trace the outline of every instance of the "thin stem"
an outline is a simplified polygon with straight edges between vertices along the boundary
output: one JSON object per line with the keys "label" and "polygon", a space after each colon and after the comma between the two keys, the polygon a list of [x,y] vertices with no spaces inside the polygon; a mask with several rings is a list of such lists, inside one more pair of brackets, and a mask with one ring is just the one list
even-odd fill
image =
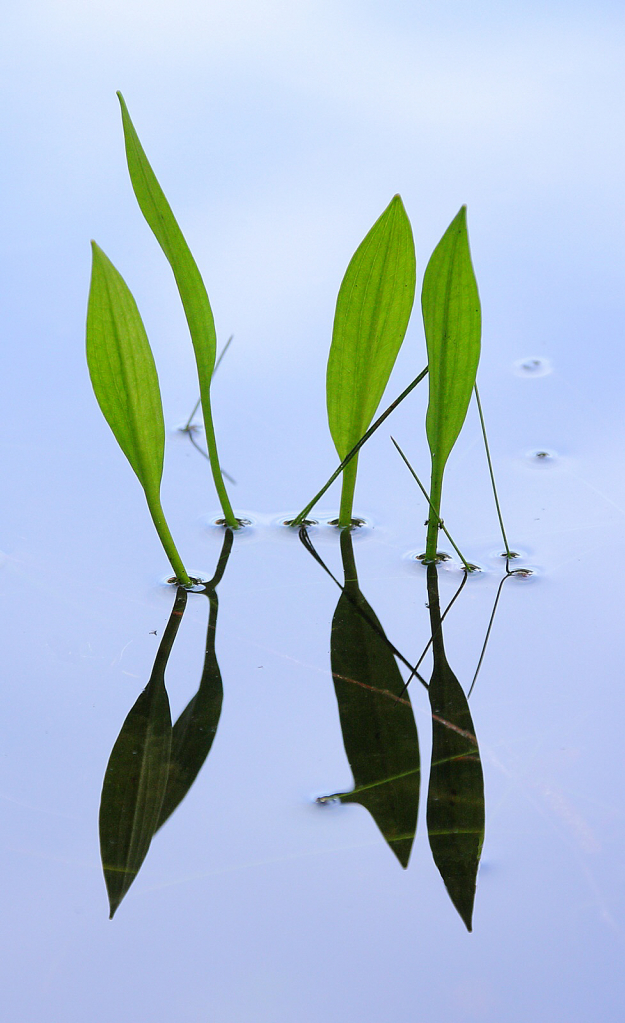
{"label": "thin stem", "polygon": [[201,402],[201,398],[198,399],[184,427],[182,427],[181,432],[191,433],[191,424],[199,407]]}
{"label": "thin stem", "polygon": [[[391,435],[391,440],[395,446],[421,490],[433,511],[433,507],[428,494],[413,468],[409,462],[406,456],[395,439]],[[463,563],[464,567],[467,572],[473,571],[475,566],[471,566],[464,557],[452,538],[441,519],[439,521],[440,527]]]}
{"label": "thin stem", "polygon": [[185,586],[191,585],[191,580],[186,571],[176,547],[166,521],[158,494],[151,495],[146,491],[146,498],[152,518],[163,547],[173,569],[177,582]]}
{"label": "thin stem", "polygon": [[209,388],[201,388],[201,396],[206,439],[209,460],[215,485],[224,515],[225,525],[233,529],[239,528],[239,523],[234,514],[228,497],[220,467],[212,418],[210,400],[210,393]]}
{"label": "thin stem", "polygon": [[435,476],[432,472],[429,503],[430,505],[430,512],[428,516],[428,526],[426,540],[426,549],[425,556],[426,562],[435,562],[437,553],[437,545],[440,520],[440,513],[442,490],[442,472]]}
{"label": "thin stem", "polygon": [[343,460],[325,484],[312,500],[291,522],[291,526],[301,526],[307,516],[315,505],[325,493],[366,442],[391,413],[424,378],[428,371],[427,366],[371,426]]}
{"label": "thin stem", "polygon": [[[452,598],[442,615],[440,620],[441,626],[451,608],[459,596],[466,583],[468,576],[467,572],[465,571],[463,578],[458,589]],[[412,674],[408,679],[400,696],[408,687],[412,679],[417,673],[417,671],[425,657],[433,641],[433,636],[430,637],[419,659],[416,664]]]}
{"label": "thin stem", "polygon": [[478,410],[484,442],[489,470],[496,508],[505,548],[507,560],[511,558],[515,555],[510,550],[508,543],[497,493],[493,469],[487,437],[482,409],[477,384],[474,387]]}
{"label": "thin stem", "polygon": [[356,455],[343,472],[343,477],[339,518],[338,523],[339,527],[350,527],[351,521],[357,472],[358,457]]}
{"label": "thin stem", "polygon": [[[235,335],[231,335],[226,342],[215,363],[211,377],[211,382],[214,377]],[[201,402],[201,396],[197,401],[190,416],[181,431],[190,433],[190,426],[197,412]],[[228,476],[225,472],[224,476]]]}
{"label": "thin stem", "polygon": [[489,622],[484,642],[476,670],[470,687],[467,694],[467,699],[470,697],[474,687],[483,662],[492,627],[494,622],[495,615],[504,583],[513,573],[508,572],[503,577],[499,585]]}
{"label": "thin stem", "polygon": [[[209,460],[208,454],[197,442],[194,437],[194,429],[184,427],[181,432],[187,432],[189,436],[189,439],[192,445],[206,460]],[[221,470],[222,474],[228,481],[236,486],[236,482],[230,474],[229,474],[222,468]]]}

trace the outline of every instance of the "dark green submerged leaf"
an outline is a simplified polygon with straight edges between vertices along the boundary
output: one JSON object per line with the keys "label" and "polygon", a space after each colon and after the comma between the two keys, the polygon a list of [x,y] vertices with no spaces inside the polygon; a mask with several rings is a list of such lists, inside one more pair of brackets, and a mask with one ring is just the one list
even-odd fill
{"label": "dark green submerged leaf", "polygon": [[345,575],[345,588],[340,598],[333,618],[331,640],[331,663],[345,750],[354,778],[354,790],[336,795],[343,801],[359,803],[370,812],[381,832],[403,867],[407,867],[417,825],[420,779],[419,743],[412,706],[396,661],[379,621],[359,589],[349,530],[342,530],[341,545]]}
{"label": "dark green submerged leaf", "polygon": [[218,728],[223,700],[223,685],[215,650],[215,643],[218,608],[218,598],[215,589],[224,572],[232,547],[233,535],[231,530],[227,528],[215,577],[206,585],[204,592],[209,602],[209,617],[206,639],[204,664],[199,687],[195,695],[173,725],[169,777],[157,828],[161,827],[185,797],[194,782],[210,751]]}
{"label": "dark green submerged leaf", "polygon": [[146,856],[153,836],[159,825],[168,780],[172,735],[170,708],[164,680],[165,669],[186,605],[187,593],[179,587],[171,615],[160,645],[150,681],[128,714],[112,750],[104,777],[99,816],[100,850],[112,917],[132,884]]}
{"label": "dark green submerged leaf", "polygon": [[447,661],[443,641],[436,566],[431,563],[428,567],[428,597],[432,630],[434,666],[429,688],[433,732],[432,755],[427,808],[428,837],[434,860],[440,872],[450,897],[468,929],[472,930],[472,918],[476,887],[476,881],[485,828],[484,787],[479,749],[472,719],[464,692]]}

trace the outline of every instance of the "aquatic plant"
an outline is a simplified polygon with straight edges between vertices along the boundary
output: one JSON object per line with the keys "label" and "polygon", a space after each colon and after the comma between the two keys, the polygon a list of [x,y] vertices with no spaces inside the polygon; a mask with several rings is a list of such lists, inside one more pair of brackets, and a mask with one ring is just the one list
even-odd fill
{"label": "aquatic plant", "polygon": [[223,512],[225,524],[236,529],[239,524],[233,513],[220,468],[211,409],[210,386],[216,358],[216,334],[214,320],[206,288],[198,267],[144,151],[127,109],[122,93],[117,92],[121,108],[127,161],[131,182],[139,207],[171,266],[185,314],[195,354],[208,454],[214,481]]}
{"label": "aquatic plant", "polygon": [[426,419],[426,432],[431,454],[431,478],[426,546],[426,560],[436,560],[443,477],[446,463],[464,422],[475,383],[480,353],[481,327],[481,312],[478,292],[470,255],[466,222],[466,207],[462,206],[432,254],[425,272],[422,291],[422,309],[428,355],[429,383],[429,401]]}
{"label": "aquatic plant", "polygon": [[165,432],[158,376],[145,330],[135,301],[123,278],[96,243],[92,241],[92,271],[88,306],[86,336],[87,361],[94,391],[102,412],[143,487],[151,515],[163,546],[179,583],[189,584],[190,580],[176,548],[161,506],[160,489],[163,468]]}
{"label": "aquatic plant", "polygon": [[[361,243],[351,259],[339,290],[327,369],[326,391],[329,427],[339,456],[343,460],[360,440],[369,426],[381,399],[406,332],[413,304],[416,282],[416,265],[412,232],[401,198],[396,195]],[[347,527],[351,521],[357,466],[357,453],[343,471],[341,503],[338,524]]]}

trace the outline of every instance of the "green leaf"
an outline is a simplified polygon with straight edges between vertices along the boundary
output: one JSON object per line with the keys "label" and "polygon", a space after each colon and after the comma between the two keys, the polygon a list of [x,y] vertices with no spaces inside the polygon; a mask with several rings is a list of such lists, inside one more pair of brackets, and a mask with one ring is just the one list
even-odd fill
{"label": "green leaf", "polygon": [[431,563],[428,567],[428,600],[430,611],[434,665],[428,692],[432,715],[432,754],[427,807],[428,836],[434,860],[451,899],[469,931],[471,930],[478,867],[484,838],[485,822],[484,787],[480,755],[474,726],[465,694],[447,661],[443,641],[436,566]]}
{"label": "green leaf", "polygon": [[127,160],[131,181],[140,209],[153,232],[172,268],[179,291],[198,361],[198,369],[209,382],[215,362],[216,348],[216,336],[213,316],[205,286],[198,268],[180,228],[147,158],[131,119],[122,94],[117,92],[121,108]]}
{"label": "green leaf", "polygon": [[159,648],[149,683],[127,716],[111,753],[104,778],[100,807],[99,823],[101,856],[112,918],[135,878],[146,856],[153,836],[158,826],[168,781],[172,735],[170,708],[164,680],[166,666],[186,606],[187,592],[181,586],[177,592],[171,615]]}
{"label": "green leaf", "polygon": [[87,320],[87,361],[94,391],[103,414],[146,492],[159,493],[163,468],[165,431],[158,377],[148,339],[135,301],[123,278],[96,243],[92,242],[93,261]]}
{"label": "green leaf", "polygon": [[213,477],[227,525],[233,528],[238,527],[225,487],[219,463],[210,400],[210,386],[216,358],[216,335],[213,315],[204,282],[191,252],[147,158],[132,122],[122,95],[117,92],[121,108],[127,160],[132,186],[140,208],[172,268],[189,328],[196,361],[209,459]]}
{"label": "green leaf", "polygon": [[[326,385],[329,426],[339,456],[342,460],[366,432],[381,399],[406,332],[414,300],[416,265],[411,227],[400,197],[396,195],[371,229],[352,257],[339,291],[328,363]],[[344,472],[341,524],[350,518],[357,461],[355,457]]]}
{"label": "green leaf", "polygon": [[430,514],[427,547],[427,558],[435,556],[438,524],[444,467],[464,422],[475,381],[480,354],[481,318],[479,295],[471,261],[466,223],[466,207],[463,206],[443,236],[432,255],[425,272],[422,291],[422,307],[428,354],[429,380],[429,401],[426,422],[426,430],[432,458],[432,480],[430,499],[437,514]]}
{"label": "green leaf", "polygon": [[341,532],[341,546],[345,575],[345,585],[333,617],[331,639],[331,664],[345,750],[354,778],[354,790],[328,797],[361,804],[370,812],[385,839],[403,867],[407,867],[417,824],[420,781],[420,760],[417,730],[410,699],[394,656],[378,619],[359,589],[352,547],[352,539],[348,529]]}
{"label": "green leaf", "polygon": [[165,432],[158,376],[146,333],[135,301],[123,278],[96,243],[92,242],[92,272],[87,315],[86,340],[87,361],[94,391],[102,412],[143,487],[151,514],[162,544],[178,580],[188,585],[189,579],[172,538],[160,504],[160,486],[163,468]]}
{"label": "green leaf", "polygon": [[427,435],[432,457],[442,469],[462,428],[475,382],[480,353],[481,323],[480,301],[470,255],[466,221],[466,207],[463,206],[443,236],[432,255],[425,272],[422,293],[422,305],[428,355],[429,381],[429,401],[426,423]]}

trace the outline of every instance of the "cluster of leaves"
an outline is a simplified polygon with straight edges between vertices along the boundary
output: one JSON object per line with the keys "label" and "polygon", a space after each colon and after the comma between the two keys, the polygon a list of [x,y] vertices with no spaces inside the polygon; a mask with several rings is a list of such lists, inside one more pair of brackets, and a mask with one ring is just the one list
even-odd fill
{"label": "cluster of leaves", "polygon": [[[429,370],[429,401],[426,426],[432,461],[426,558],[433,561],[436,555],[444,467],[465,419],[476,376],[480,350],[480,304],[469,250],[465,206],[459,211],[431,256],[424,277],[421,299],[429,365],[371,427],[407,330],[416,291],[416,262],[412,229],[400,197],[396,195],[353,254],[339,291],[327,370],[327,406],[330,431],[342,463],[319,493],[292,522],[298,526],[333,480],[344,473],[338,525],[345,527],[351,523],[359,450],[371,434]],[[188,585],[190,581],[165,520],[160,500],[164,447],[164,426],[158,378],[147,336],[133,296],[118,271],[95,243],[87,322],[87,357],[93,387],[102,411],[142,485],[155,526],[178,581]],[[226,526],[238,528],[220,469],[210,403],[210,385],[216,358],[216,332],[208,295],[196,263],[145,154],[122,97],[119,93],[128,167],[137,202],[172,268],[194,346],[209,459]]]}

